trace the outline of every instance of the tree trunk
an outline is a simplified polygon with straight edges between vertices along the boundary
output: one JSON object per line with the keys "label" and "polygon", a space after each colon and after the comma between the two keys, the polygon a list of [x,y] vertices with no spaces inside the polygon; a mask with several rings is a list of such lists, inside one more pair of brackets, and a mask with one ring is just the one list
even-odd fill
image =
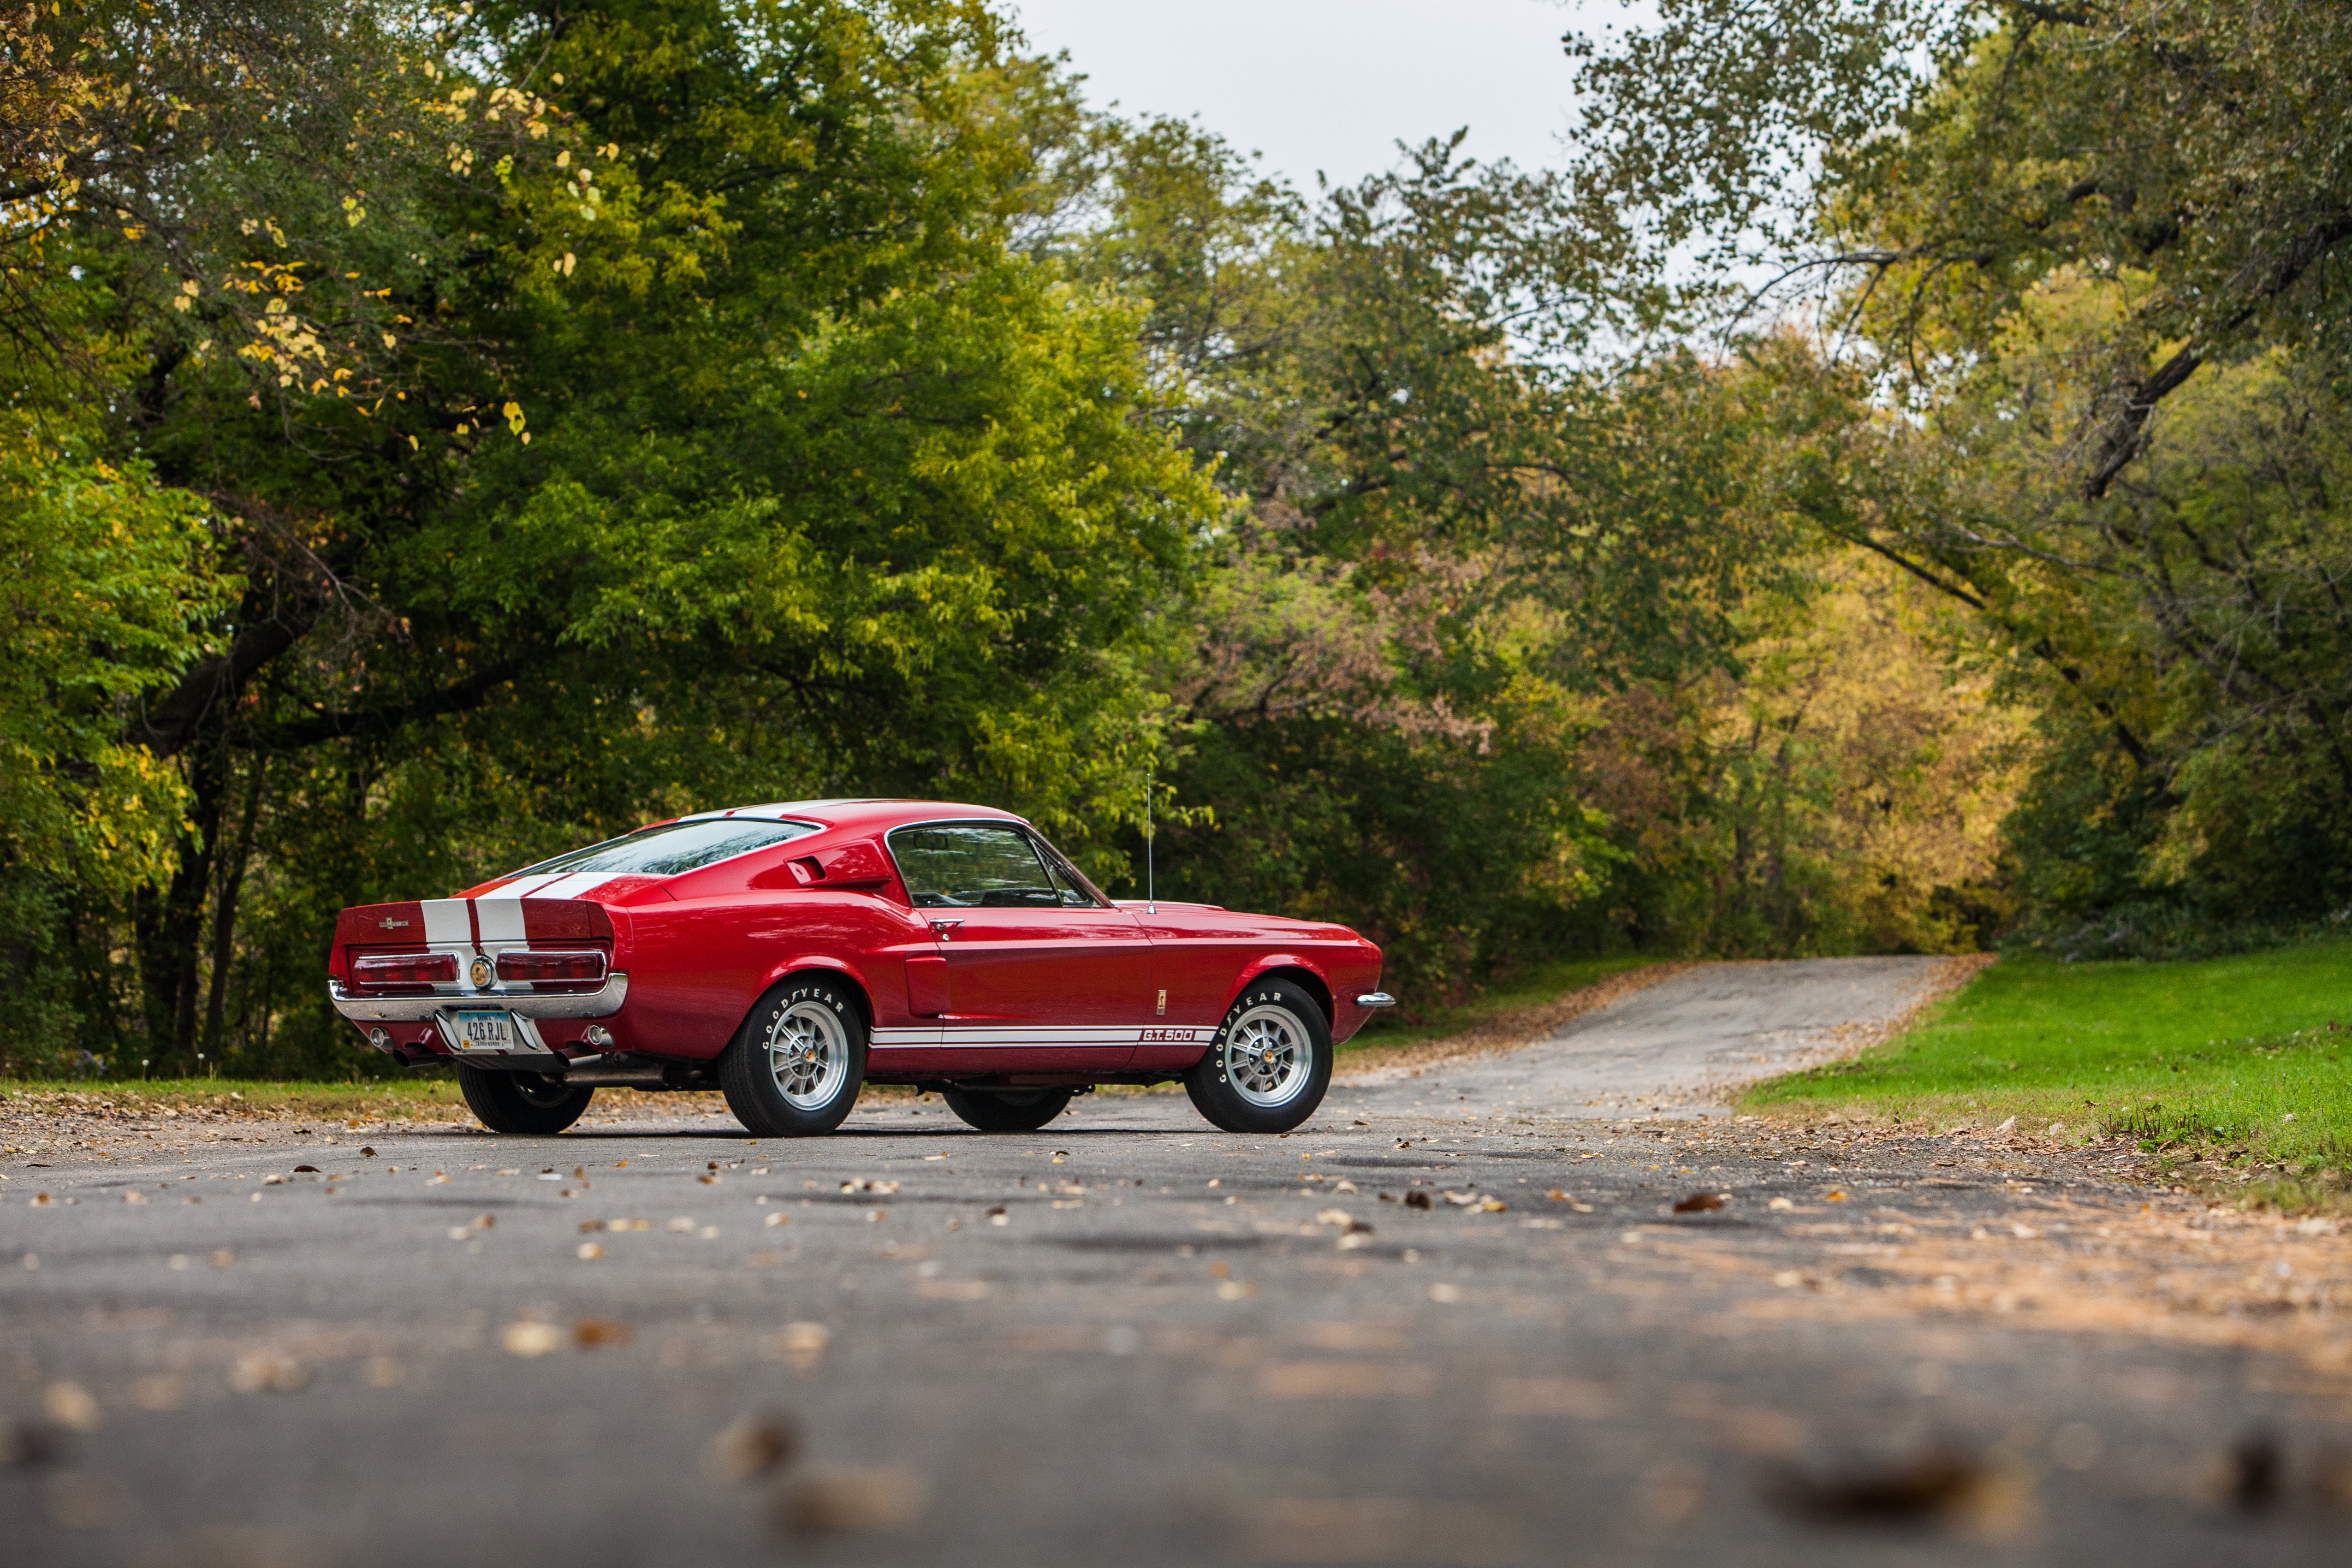
{"label": "tree trunk", "polygon": [[233,963],[235,923],[242,880],[249,859],[257,830],[266,768],[266,755],[256,754],[249,763],[240,824],[214,895],[211,957],[203,1037],[205,1052],[216,1060],[221,1051],[227,979]]}
{"label": "tree trunk", "polygon": [[197,1046],[199,960],[204,940],[203,920],[221,821],[224,789],[222,747],[211,746],[197,754],[190,781],[193,796],[190,816],[194,831],[180,842],[173,876],[163,892],[142,891],[134,899],[133,918],[150,1050],[159,1059],[194,1070]]}

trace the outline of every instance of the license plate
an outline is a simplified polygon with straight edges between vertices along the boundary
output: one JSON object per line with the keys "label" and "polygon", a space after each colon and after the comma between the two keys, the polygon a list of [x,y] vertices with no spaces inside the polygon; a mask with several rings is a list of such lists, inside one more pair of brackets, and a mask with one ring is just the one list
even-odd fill
{"label": "license plate", "polygon": [[502,1011],[457,1011],[455,1016],[457,1026],[457,1049],[460,1052],[509,1052],[515,1048],[517,1041],[509,1014]]}

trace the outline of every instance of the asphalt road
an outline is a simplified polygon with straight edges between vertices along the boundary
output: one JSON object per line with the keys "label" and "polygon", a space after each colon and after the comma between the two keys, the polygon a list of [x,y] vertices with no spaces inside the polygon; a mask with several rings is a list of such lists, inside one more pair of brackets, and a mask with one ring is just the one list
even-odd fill
{"label": "asphalt road", "polygon": [[1340,1088],[1299,1134],[1252,1141],[1214,1132],[1176,1095],[1091,1095],[1041,1135],[966,1131],[937,1101],[877,1100],[831,1140],[754,1142],[698,1100],[668,1121],[595,1119],[557,1140],[503,1139],[465,1129],[116,1121],[6,1158],[0,1206],[0,1560],[11,1564],[743,1563],[2344,1562],[2352,1544],[2352,1369],[2335,1302],[2352,1301],[2352,1247],[2324,1226],[2236,1215],[2122,1182],[2130,1152],[1976,1134],[1883,1137],[1703,1115],[1707,1089],[1899,1014],[1926,982],[1918,963],[1856,962],[1709,967],[1662,983],[1528,1050]]}

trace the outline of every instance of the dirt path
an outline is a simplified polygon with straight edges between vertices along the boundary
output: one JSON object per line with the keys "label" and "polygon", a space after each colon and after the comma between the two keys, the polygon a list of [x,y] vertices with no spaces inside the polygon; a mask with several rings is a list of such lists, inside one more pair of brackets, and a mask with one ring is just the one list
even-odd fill
{"label": "dirt path", "polygon": [[1878,957],[1695,965],[1572,1018],[1546,1037],[1504,1053],[1402,1062],[1356,1075],[1334,1093],[1334,1108],[1366,1116],[1450,1114],[1476,1119],[1605,1119],[1651,1112],[1681,1116],[1725,1115],[1727,1096],[1740,1085],[1846,1054],[1884,1037],[1917,1008],[1967,977],[1981,963],[1937,957]]}

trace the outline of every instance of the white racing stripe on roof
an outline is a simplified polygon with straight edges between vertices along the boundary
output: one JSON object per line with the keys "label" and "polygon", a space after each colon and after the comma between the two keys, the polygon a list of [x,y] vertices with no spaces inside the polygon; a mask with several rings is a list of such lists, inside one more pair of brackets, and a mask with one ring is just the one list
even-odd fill
{"label": "white racing stripe on roof", "polygon": [[530,896],[550,899],[582,899],[593,889],[614,879],[615,873],[606,871],[577,873],[558,877],[538,888]]}
{"label": "white racing stripe on roof", "polygon": [[472,942],[472,921],[467,908],[467,900],[422,900],[425,942],[429,945],[468,944]]}
{"label": "white racing stripe on roof", "polygon": [[520,877],[505,884],[484,898],[517,899],[537,895],[540,889],[550,883],[561,879],[559,876],[544,875],[532,877]]}

